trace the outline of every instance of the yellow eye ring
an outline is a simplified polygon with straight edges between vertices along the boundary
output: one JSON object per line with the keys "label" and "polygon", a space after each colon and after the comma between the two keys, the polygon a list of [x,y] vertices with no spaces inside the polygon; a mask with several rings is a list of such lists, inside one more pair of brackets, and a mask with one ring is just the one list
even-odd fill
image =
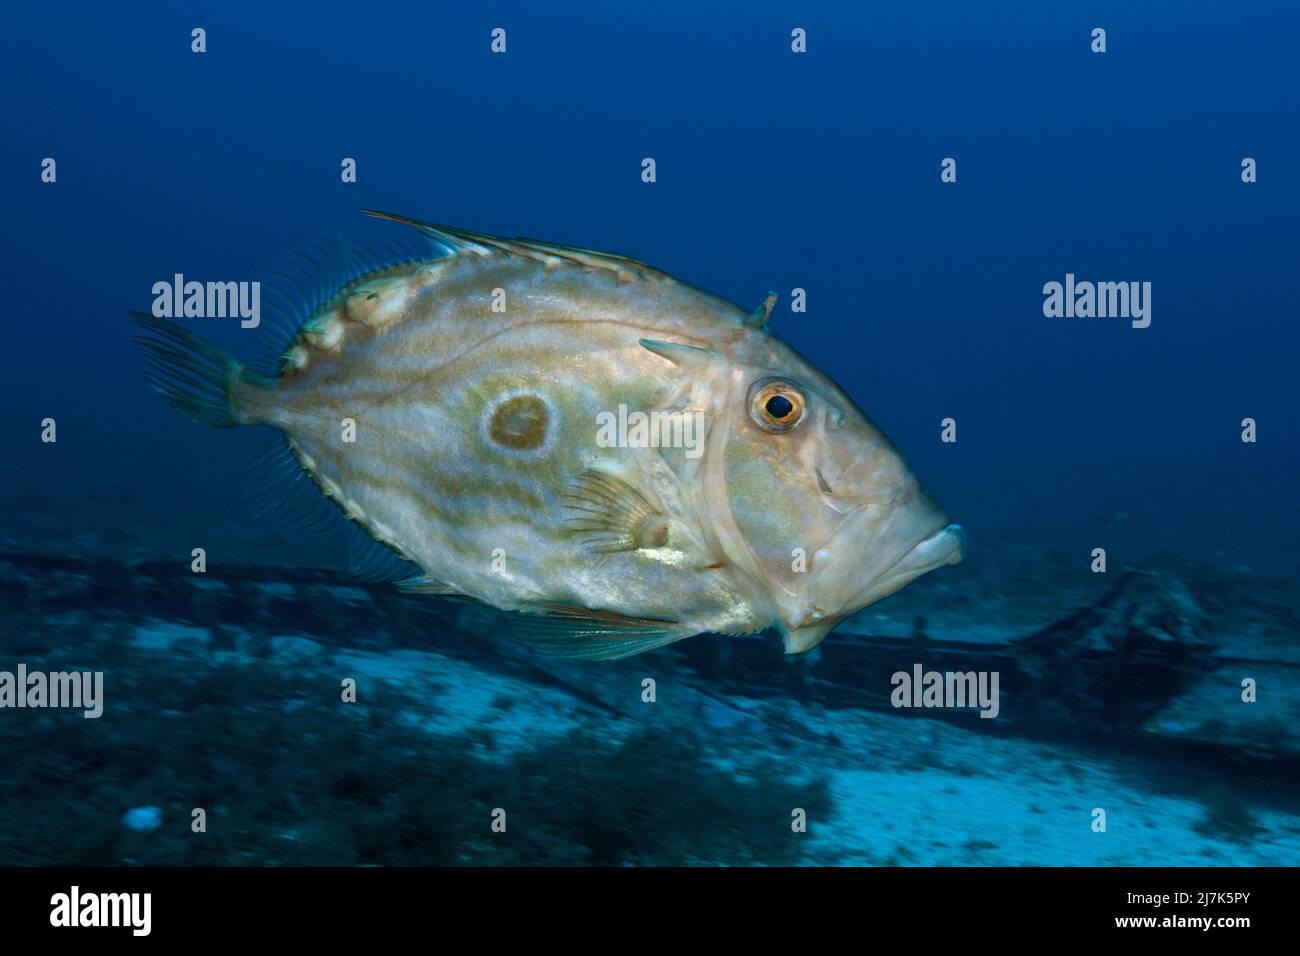
{"label": "yellow eye ring", "polygon": [[789,381],[781,379],[764,379],[754,384],[750,391],[750,413],[753,420],[762,428],[771,432],[789,432],[803,420],[806,410],[806,399],[802,390]]}

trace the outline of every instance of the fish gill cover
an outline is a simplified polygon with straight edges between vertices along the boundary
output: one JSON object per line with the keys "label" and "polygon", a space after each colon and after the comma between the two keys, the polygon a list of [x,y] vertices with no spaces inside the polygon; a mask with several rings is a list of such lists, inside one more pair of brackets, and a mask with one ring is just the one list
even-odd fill
{"label": "fish gill cover", "polygon": [[331,6],[166,11],[129,25],[109,11],[6,10],[5,34],[26,39],[0,66],[12,133],[0,145],[7,204],[0,600],[0,865],[170,865],[1293,865],[1300,861],[1297,546],[1294,284],[1300,143],[1290,7],[1250,6],[1225,19],[1204,3],[1063,13],[1028,3],[1004,7],[672,9],[450,11],[403,4],[402,25]]}

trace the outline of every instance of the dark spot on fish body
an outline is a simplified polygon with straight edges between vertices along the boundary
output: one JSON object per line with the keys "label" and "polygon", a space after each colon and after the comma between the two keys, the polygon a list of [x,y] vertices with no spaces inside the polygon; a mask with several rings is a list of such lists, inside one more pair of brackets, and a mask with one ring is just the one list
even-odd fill
{"label": "dark spot on fish body", "polygon": [[540,448],[546,439],[549,421],[549,415],[545,403],[535,395],[520,395],[508,399],[500,404],[492,414],[488,431],[490,439],[498,445],[517,451],[531,451]]}

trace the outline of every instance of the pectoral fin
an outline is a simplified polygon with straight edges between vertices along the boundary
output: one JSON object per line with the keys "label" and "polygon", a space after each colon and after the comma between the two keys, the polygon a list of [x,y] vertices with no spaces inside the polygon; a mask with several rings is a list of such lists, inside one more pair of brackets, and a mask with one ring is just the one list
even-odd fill
{"label": "pectoral fin", "polygon": [[608,554],[650,547],[661,547],[668,541],[669,520],[636,489],[618,477],[603,471],[588,469],[573,478],[563,499],[567,515],[566,526],[571,533],[579,537],[584,550],[592,554]]}

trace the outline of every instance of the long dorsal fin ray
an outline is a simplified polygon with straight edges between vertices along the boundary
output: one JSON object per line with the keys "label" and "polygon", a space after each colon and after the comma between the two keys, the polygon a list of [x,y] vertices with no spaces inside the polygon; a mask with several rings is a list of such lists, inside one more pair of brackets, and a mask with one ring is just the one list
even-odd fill
{"label": "long dorsal fin ray", "polygon": [[362,209],[367,215],[411,226],[454,253],[464,251],[487,255],[494,251],[534,259],[550,270],[568,264],[591,269],[603,269],[616,273],[623,282],[638,278],[662,277],[663,273],[644,263],[626,256],[520,237],[514,238],[498,237],[371,209]]}
{"label": "long dorsal fin ray", "polygon": [[411,226],[441,247],[449,254],[468,252],[483,256],[490,255],[492,251],[489,245],[482,241],[489,237],[480,237],[452,228],[384,211],[362,208],[362,212],[370,216]]}
{"label": "long dorsal fin ray", "polygon": [[625,256],[578,247],[519,237],[499,241],[513,252],[531,257],[546,256],[584,267],[611,270],[626,279],[656,277],[664,275],[660,271],[638,260]]}

